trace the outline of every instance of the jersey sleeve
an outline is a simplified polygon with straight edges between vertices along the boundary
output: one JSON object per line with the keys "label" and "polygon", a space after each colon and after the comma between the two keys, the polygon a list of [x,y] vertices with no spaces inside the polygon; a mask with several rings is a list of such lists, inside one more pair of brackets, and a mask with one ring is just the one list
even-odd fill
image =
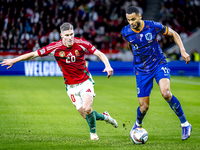
{"label": "jersey sleeve", "polygon": [[168,31],[168,27],[163,25],[162,24],[158,22],[154,22],[155,29],[157,33],[162,33],[160,34],[166,35]]}
{"label": "jersey sleeve", "polygon": [[89,42],[83,39],[82,40],[82,45],[83,43],[84,47],[88,47],[86,49],[86,52],[92,53],[92,54],[98,49],[94,48],[96,47],[94,46]]}
{"label": "jersey sleeve", "polygon": [[126,34],[127,36],[126,31],[126,27],[125,27],[121,29],[123,30],[121,32],[122,36],[122,39],[128,42],[126,38]]}
{"label": "jersey sleeve", "polygon": [[122,37],[124,40],[125,36],[125,32],[123,27],[121,33],[122,33]]}
{"label": "jersey sleeve", "polygon": [[168,32],[168,27],[163,25],[163,29],[160,33],[164,35],[166,35]]}
{"label": "jersey sleeve", "polygon": [[56,42],[54,42],[50,44],[37,50],[39,56],[42,57],[50,55],[53,51],[55,48],[56,50]]}
{"label": "jersey sleeve", "polygon": [[96,50],[95,46],[94,46],[91,44],[90,43],[88,50],[89,52],[93,54]]}

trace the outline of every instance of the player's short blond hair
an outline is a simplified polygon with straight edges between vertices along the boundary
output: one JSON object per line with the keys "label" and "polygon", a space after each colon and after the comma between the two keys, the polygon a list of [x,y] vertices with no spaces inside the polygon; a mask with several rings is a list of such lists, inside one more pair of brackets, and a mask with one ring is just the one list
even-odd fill
{"label": "player's short blond hair", "polygon": [[68,30],[73,30],[73,25],[68,22],[64,23],[60,26],[60,31],[62,32]]}

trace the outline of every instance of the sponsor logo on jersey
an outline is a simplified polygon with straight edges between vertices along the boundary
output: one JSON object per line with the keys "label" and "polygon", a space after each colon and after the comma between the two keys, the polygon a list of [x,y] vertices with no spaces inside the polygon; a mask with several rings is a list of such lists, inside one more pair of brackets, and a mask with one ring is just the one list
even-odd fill
{"label": "sponsor logo on jersey", "polygon": [[145,33],[145,37],[148,42],[149,43],[153,41],[152,38],[152,34],[151,33],[147,33],[146,35]]}
{"label": "sponsor logo on jersey", "polygon": [[75,50],[75,54],[76,56],[80,56],[80,54],[78,50]]}
{"label": "sponsor logo on jersey", "polygon": [[91,92],[91,90],[89,89],[85,92]]}
{"label": "sponsor logo on jersey", "polygon": [[70,51],[67,56],[70,57],[68,56],[72,56],[72,53]]}
{"label": "sponsor logo on jersey", "polygon": [[40,50],[41,55],[45,53],[45,49],[44,48]]}
{"label": "sponsor logo on jersey", "polygon": [[135,41],[135,39],[134,39],[129,42],[131,42]]}
{"label": "sponsor logo on jersey", "polygon": [[63,51],[59,52],[59,56],[62,57],[66,56],[65,55],[65,53],[66,52]]}

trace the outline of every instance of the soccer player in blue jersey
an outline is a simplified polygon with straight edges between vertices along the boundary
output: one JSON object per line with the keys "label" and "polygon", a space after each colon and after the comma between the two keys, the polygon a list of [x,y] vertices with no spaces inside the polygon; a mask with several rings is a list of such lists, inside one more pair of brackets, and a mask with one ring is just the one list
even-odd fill
{"label": "soccer player in blue jersey", "polygon": [[190,56],[186,52],[181,40],[178,34],[172,29],[157,22],[151,21],[143,20],[138,8],[133,6],[132,6],[127,9],[126,13],[126,17],[129,24],[122,29],[122,35],[125,40],[129,43],[129,48],[133,55],[133,66],[135,70],[137,85],[137,93],[139,104],[140,105],[137,110],[137,118],[133,127],[131,131],[136,128],[141,127],[143,123],[143,119],[149,107],[149,98],[153,85],[153,81],[154,77],[159,86],[161,93],[163,97],[168,103],[180,120],[182,128],[182,140],[185,140],[190,137],[191,132],[192,128],[191,124],[187,121],[179,101],[170,91],[170,77],[169,70],[166,59],[158,42],[156,38],[157,34],[162,34],[166,35],[171,36],[177,45],[179,46],[182,57],[186,62],[187,65],[190,60]]}

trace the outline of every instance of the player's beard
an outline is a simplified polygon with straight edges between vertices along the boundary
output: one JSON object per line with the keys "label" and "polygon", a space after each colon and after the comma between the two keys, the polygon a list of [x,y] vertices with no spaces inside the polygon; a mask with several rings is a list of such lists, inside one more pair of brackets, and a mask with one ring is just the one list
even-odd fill
{"label": "player's beard", "polygon": [[140,22],[138,22],[138,24],[137,22],[135,26],[131,25],[133,29],[138,30],[139,30],[140,24]]}
{"label": "player's beard", "polygon": [[74,42],[73,40],[69,41],[68,42],[68,47],[69,47],[73,46]]}

